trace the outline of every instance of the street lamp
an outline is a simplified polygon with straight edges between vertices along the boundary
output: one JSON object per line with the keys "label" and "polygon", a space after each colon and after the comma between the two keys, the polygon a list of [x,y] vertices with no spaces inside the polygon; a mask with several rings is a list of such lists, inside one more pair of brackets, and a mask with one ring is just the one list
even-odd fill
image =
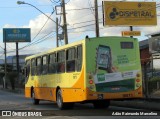
{"label": "street lamp", "polygon": [[29,5],[33,7],[43,14],[44,15],[55,23],[57,22],[52,19],[42,11],[35,6],[29,3],[27,3],[23,1],[17,1],[17,3],[18,5],[25,4]]}
{"label": "street lamp", "polygon": [[17,1],[17,4],[21,5],[19,4],[25,4],[25,2],[23,1]]}
{"label": "street lamp", "polygon": [[[23,1],[17,1],[17,3],[18,5],[25,4],[32,6],[33,7],[39,11],[40,12],[55,23],[56,23],[57,26],[61,27],[64,30],[65,33],[64,33],[64,36],[65,36],[65,44],[68,44],[68,36],[67,36],[67,26],[66,26],[66,23],[64,22],[65,23],[64,26],[62,26],[58,24],[59,23],[50,18],[51,18],[35,6],[29,3],[27,3]],[[63,2],[64,3],[64,1]],[[57,33],[59,33],[57,32]],[[58,37],[58,35],[57,36]],[[57,39],[58,40],[58,38]],[[65,5],[65,4],[64,4]],[[64,7],[63,7],[64,8]],[[65,9],[64,9],[65,10]],[[64,13],[64,12],[63,12]],[[66,19],[66,18],[65,18]],[[65,26],[65,27],[64,26]],[[57,42],[58,42],[58,41]],[[57,46],[58,46],[58,45]]]}

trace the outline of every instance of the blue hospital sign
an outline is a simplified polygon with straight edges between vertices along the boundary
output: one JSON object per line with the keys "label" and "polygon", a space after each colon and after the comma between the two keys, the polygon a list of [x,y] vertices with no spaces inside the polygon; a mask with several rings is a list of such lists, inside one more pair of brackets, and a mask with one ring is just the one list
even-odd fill
{"label": "blue hospital sign", "polygon": [[4,28],[3,31],[3,42],[30,42],[31,40],[30,28]]}

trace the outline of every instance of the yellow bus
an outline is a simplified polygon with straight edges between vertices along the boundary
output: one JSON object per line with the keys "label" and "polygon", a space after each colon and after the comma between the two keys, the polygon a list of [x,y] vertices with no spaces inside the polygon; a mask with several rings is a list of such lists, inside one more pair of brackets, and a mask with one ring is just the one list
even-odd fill
{"label": "yellow bus", "polygon": [[142,90],[142,78],[139,51],[139,45],[138,40],[134,38],[124,37],[101,37],[97,38],[89,38],[59,47],[51,49],[51,50],[25,58],[25,69],[24,67],[25,75],[25,97],[32,98],[34,104],[39,104],[39,101],[42,100],[55,101],[60,109],[64,109],[73,108],[75,102],[89,103],[87,102],[93,103],[95,108],[105,108],[109,106],[110,100],[119,99],[128,99],[139,98],[143,97]]}

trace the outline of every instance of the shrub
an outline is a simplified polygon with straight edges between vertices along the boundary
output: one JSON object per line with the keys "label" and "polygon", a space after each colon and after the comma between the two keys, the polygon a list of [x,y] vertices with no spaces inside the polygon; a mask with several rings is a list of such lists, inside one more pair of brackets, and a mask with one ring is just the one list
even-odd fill
{"label": "shrub", "polygon": [[18,74],[17,72],[13,71],[8,73],[7,74],[6,80],[7,79],[10,83],[13,91],[15,89],[15,85]]}
{"label": "shrub", "polygon": [[158,87],[157,86],[157,81],[160,85],[160,77],[155,77],[151,78],[148,82],[148,89],[149,93],[152,93],[155,89],[156,91]]}

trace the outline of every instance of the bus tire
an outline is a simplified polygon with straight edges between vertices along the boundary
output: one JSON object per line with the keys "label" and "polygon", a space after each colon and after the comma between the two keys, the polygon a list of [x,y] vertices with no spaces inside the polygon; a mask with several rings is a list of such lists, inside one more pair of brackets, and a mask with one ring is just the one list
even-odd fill
{"label": "bus tire", "polygon": [[64,107],[63,99],[62,94],[60,89],[58,89],[56,96],[56,100],[58,108],[62,110]]}
{"label": "bus tire", "polygon": [[93,102],[94,108],[98,109],[103,108],[108,108],[110,104],[110,101],[108,100],[97,100],[99,101],[95,101]]}
{"label": "bus tire", "polygon": [[56,96],[56,100],[58,108],[62,110],[65,109],[72,109],[74,105],[74,103],[65,103],[63,102],[63,98],[62,93],[60,89],[58,89]]}
{"label": "bus tire", "polygon": [[39,103],[39,99],[36,99],[35,96],[34,90],[32,90],[32,102],[34,105],[38,105]]}

